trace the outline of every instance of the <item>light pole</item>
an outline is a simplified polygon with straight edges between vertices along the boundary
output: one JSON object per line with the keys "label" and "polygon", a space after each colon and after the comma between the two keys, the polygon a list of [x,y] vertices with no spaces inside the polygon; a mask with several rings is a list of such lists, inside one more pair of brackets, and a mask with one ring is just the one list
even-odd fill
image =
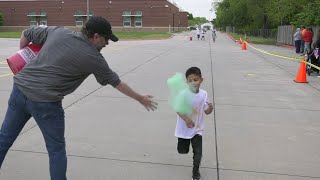
{"label": "light pole", "polygon": [[10,13],[12,22],[11,22],[14,26],[14,15],[13,15],[15,11],[15,8],[11,8]]}
{"label": "light pole", "polygon": [[89,19],[89,0],[87,0],[87,22]]}
{"label": "light pole", "polygon": [[172,14],[173,16],[173,33],[174,31],[174,25],[175,27],[174,20],[174,13]]}

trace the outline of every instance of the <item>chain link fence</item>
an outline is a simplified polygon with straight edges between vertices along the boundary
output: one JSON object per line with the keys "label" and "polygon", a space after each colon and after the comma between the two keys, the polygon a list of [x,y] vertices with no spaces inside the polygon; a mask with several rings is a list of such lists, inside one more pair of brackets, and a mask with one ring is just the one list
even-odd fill
{"label": "chain link fence", "polygon": [[229,33],[234,33],[241,34],[249,36],[258,37],[268,38],[275,39],[277,38],[277,30],[275,29],[256,29],[248,30],[236,29],[235,27],[227,26],[226,28],[226,32]]}

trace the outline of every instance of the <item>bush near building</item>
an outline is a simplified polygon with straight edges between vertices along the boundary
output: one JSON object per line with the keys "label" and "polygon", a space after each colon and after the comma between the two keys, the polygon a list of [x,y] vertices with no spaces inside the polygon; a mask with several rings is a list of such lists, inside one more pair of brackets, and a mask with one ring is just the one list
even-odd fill
{"label": "bush near building", "polygon": [[3,15],[4,14],[0,13],[0,26],[4,25],[3,24],[4,18],[3,19]]}

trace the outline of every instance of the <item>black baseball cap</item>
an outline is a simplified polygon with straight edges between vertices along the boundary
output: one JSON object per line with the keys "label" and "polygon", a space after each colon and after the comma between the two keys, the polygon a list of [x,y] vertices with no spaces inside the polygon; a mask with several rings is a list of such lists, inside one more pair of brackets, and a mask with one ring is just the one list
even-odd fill
{"label": "black baseball cap", "polygon": [[88,21],[85,23],[85,27],[87,31],[91,34],[98,33],[98,34],[103,36],[106,37],[114,42],[117,42],[119,39],[113,33],[111,29],[112,28],[110,23],[104,18],[100,16],[91,16]]}

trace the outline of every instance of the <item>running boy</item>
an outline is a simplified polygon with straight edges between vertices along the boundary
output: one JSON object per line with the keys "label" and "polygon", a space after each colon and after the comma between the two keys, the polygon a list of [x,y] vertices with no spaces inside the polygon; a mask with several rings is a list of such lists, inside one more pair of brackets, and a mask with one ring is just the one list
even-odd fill
{"label": "running boy", "polygon": [[201,40],[205,40],[205,30],[203,28],[201,31]]}
{"label": "running boy", "polygon": [[200,38],[200,29],[198,27],[196,30],[197,39],[199,40]]}
{"label": "running boy", "polygon": [[185,75],[191,91],[193,93],[192,100],[192,113],[188,115],[179,113],[177,113],[177,122],[175,131],[175,135],[178,139],[177,149],[180,154],[186,154],[189,152],[190,142],[193,150],[193,163],[192,180],[200,180],[201,176],[200,175],[199,168],[202,156],[202,136],[204,125],[203,112],[208,115],[213,112],[213,107],[212,103],[209,103],[207,93],[205,90],[200,89],[200,86],[203,81],[200,69],[196,67],[192,67],[187,70]]}

